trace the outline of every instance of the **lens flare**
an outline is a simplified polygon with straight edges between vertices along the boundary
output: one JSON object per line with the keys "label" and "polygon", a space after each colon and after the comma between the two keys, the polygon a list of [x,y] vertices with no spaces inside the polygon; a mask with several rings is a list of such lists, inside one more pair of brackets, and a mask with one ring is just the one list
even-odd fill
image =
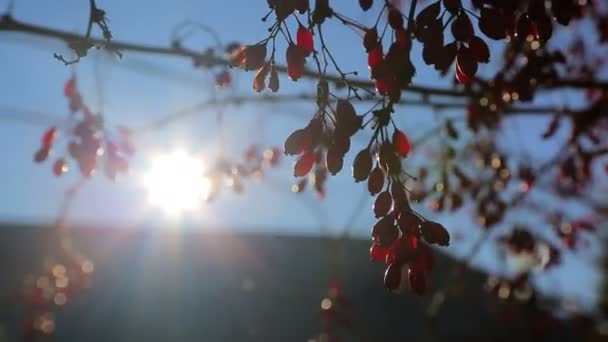
{"label": "lens flare", "polygon": [[177,151],[170,154],[158,156],[152,160],[151,167],[143,178],[144,185],[148,192],[148,197],[149,203],[162,209],[168,214],[172,216],[179,215],[186,211],[191,211],[197,209],[200,205],[209,195],[211,188],[211,183],[209,179],[204,177],[204,165],[201,159],[190,155],[183,151]]}

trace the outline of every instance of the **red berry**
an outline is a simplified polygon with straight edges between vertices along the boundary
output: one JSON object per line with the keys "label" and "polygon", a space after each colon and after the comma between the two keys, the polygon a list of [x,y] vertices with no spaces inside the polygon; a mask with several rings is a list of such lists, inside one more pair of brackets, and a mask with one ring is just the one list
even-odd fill
{"label": "red berry", "polygon": [[297,32],[297,45],[301,50],[306,57],[310,55],[314,50],[314,42],[312,32],[306,28],[304,26],[300,25]]}
{"label": "red berry", "polygon": [[306,149],[308,144],[305,142],[308,140],[306,132],[304,129],[298,129],[289,135],[284,144],[284,153],[287,155],[294,155],[302,153]]}
{"label": "red berry", "polygon": [[439,16],[441,8],[439,0],[429,5],[421,11],[419,13],[416,18],[416,24],[421,27],[429,25]]}
{"label": "red berry", "polygon": [[312,151],[308,151],[304,153],[296,163],[294,167],[294,177],[303,177],[307,175],[310,171],[314,165],[316,160],[316,154]]}
{"label": "red berry", "polygon": [[401,231],[405,234],[413,236],[420,236],[420,227],[423,222],[419,217],[410,210],[405,210],[401,212],[401,213],[397,221]]}
{"label": "red berry", "polygon": [[517,22],[516,29],[517,38],[523,41],[527,40],[528,37],[533,34],[533,23],[532,21],[527,14],[522,14],[519,18]]}
{"label": "red berry", "polygon": [[386,78],[379,78],[375,80],[375,86],[378,93],[382,95],[387,95],[393,86],[394,82],[390,79]]}
{"label": "red berry", "polygon": [[57,131],[56,127],[51,127],[46,130],[42,136],[41,141],[42,146],[50,148],[54,141],[57,135]]}
{"label": "red berry", "polygon": [[373,4],[373,0],[359,0],[359,4],[362,10],[365,11],[369,10],[372,6]]}
{"label": "red berry", "polygon": [[302,50],[297,46],[293,44],[290,44],[286,51],[287,71],[289,76],[293,81],[297,81],[303,75],[304,69],[305,60],[305,56]]}
{"label": "red berry", "polygon": [[456,14],[460,8],[461,6],[461,1],[459,0],[443,0],[443,4],[446,10],[448,11],[452,14]]}
{"label": "red berry", "polygon": [[66,83],[64,86],[64,95],[69,98],[70,98],[76,95],[77,91],[76,86],[76,79],[74,78],[70,78]]}
{"label": "red berry", "polygon": [[424,221],[421,226],[421,230],[423,238],[429,243],[433,244],[437,244],[441,246],[449,246],[449,242],[450,238],[449,234],[445,228],[441,224],[431,221]]}
{"label": "red berry", "polygon": [[50,148],[48,147],[42,147],[35,153],[34,157],[34,161],[38,163],[40,163],[47,159],[50,153]]}
{"label": "red berry", "polygon": [[390,26],[394,29],[398,29],[403,27],[404,21],[400,11],[394,8],[391,8],[388,13],[388,21]]}
{"label": "red berry", "polygon": [[473,79],[464,73],[461,69],[457,63],[456,68],[456,79],[459,83],[463,84],[467,84],[471,83]]}
{"label": "red berry", "polygon": [[93,173],[95,170],[97,161],[96,160],[95,155],[91,156],[79,159],[79,168],[81,172],[82,175],[86,177],[90,177]]}
{"label": "red berry", "polygon": [[507,20],[505,16],[498,9],[489,7],[482,7],[480,10],[480,18],[478,22],[479,27],[482,32],[491,39],[498,40],[506,38],[507,26]]}
{"label": "red berry", "polygon": [[476,73],[478,68],[478,64],[471,52],[470,49],[462,49],[457,53],[456,62],[456,77],[459,82],[466,84],[472,82],[473,78]]}
{"label": "red berry", "polygon": [[467,14],[461,13],[457,17],[452,24],[451,28],[453,36],[457,41],[468,42],[473,35],[474,31],[473,26]]}
{"label": "red berry", "polygon": [[332,175],[336,175],[343,168],[343,164],[344,154],[339,151],[334,144],[327,150],[326,157],[326,165],[327,169]]}
{"label": "red berry", "polygon": [[376,47],[379,43],[378,37],[378,33],[376,27],[367,30],[364,36],[363,43],[363,44],[365,48],[368,53]]}
{"label": "red berry", "polygon": [[55,176],[60,176],[66,172],[67,172],[68,168],[66,163],[64,159],[62,158],[58,158],[53,165],[53,172]]}
{"label": "red berry", "polygon": [[384,185],[385,177],[384,173],[381,168],[377,166],[372,171],[369,176],[368,183],[368,189],[372,195],[378,194],[382,189]]}
{"label": "red berry", "polygon": [[380,246],[385,247],[392,245],[395,240],[399,237],[399,230],[396,226],[394,216],[391,212],[391,214],[385,216],[378,220],[372,229],[372,235],[373,241],[379,244]]}
{"label": "red berry", "polygon": [[232,80],[231,77],[230,73],[226,70],[225,70],[221,72],[216,76],[216,85],[221,88],[226,87],[230,85]]}
{"label": "red berry", "polygon": [[386,216],[390,210],[392,206],[392,199],[391,195],[388,191],[384,191],[379,194],[375,200],[373,208],[375,215],[377,218]]}
{"label": "red berry", "polygon": [[355,158],[352,168],[353,176],[356,182],[361,182],[368,178],[372,168],[372,158],[369,149],[364,149],[359,152]]}
{"label": "red berry", "polygon": [[383,59],[383,55],[382,46],[383,45],[379,44],[377,46],[368,53],[368,66],[372,69],[378,65]]}
{"label": "red berry", "polygon": [[384,284],[387,289],[392,291],[398,288],[400,284],[401,280],[401,272],[402,266],[398,264],[390,263],[385,272],[384,280]]}
{"label": "red berry", "polygon": [[270,157],[268,158],[267,159],[270,166],[277,166],[280,160],[280,148],[278,147],[273,147],[270,151]]}
{"label": "red berry", "polygon": [[310,0],[296,0],[295,3],[295,7],[297,11],[301,14],[303,14],[307,11],[308,11],[310,6],[309,1]]}
{"label": "red berry", "polygon": [[470,49],[473,56],[478,62],[483,63],[488,63],[490,59],[490,51],[487,44],[478,36],[475,36],[470,39],[469,44]]}
{"label": "red berry", "polygon": [[411,146],[408,137],[401,131],[397,129],[396,129],[393,134],[393,145],[396,152],[401,156],[407,156],[411,149]]}
{"label": "red berry", "polygon": [[398,43],[403,46],[404,46],[408,51],[411,46],[411,40],[408,31],[407,31],[402,27],[395,30],[395,38],[397,42]]}
{"label": "red berry", "polygon": [[374,242],[371,246],[370,249],[370,257],[372,261],[380,262],[384,262],[390,250],[390,247],[382,247],[378,244]]}
{"label": "red berry", "polygon": [[420,272],[413,270],[411,267],[408,271],[408,279],[410,287],[413,291],[415,293],[419,295],[423,295],[425,293],[427,286],[424,272]]}

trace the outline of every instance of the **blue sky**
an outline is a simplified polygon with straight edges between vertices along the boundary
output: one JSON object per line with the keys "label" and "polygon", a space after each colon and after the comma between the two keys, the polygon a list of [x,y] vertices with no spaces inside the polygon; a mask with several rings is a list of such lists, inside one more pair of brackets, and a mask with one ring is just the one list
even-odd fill
{"label": "blue sky", "polygon": [[[132,226],[169,227],[173,229],[220,229],[291,234],[321,234],[341,232],[366,188],[352,181],[347,168],[340,176],[329,179],[326,199],[320,203],[310,192],[297,196],[288,191],[292,181],[291,160],[284,160],[281,168],[271,171],[264,183],[246,182],[246,192],[241,196],[225,193],[218,201],[182,218],[179,223],[166,219],[162,212],[147,205],[141,178],[151,155],[183,146],[213,161],[217,154],[215,111],[210,108],[197,115],[148,134],[137,140],[138,155],[133,162],[131,175],[114,184],[97,175],[79,193],[70,213],[71,220],[99,226]],[[193,69],[190,62],[179,58],[144,55],[126,52],[121,62],[106,54],[95,52],[75,66],[82,93],[91,107],[102,112],[109,123],[137,127],[162,116],[204,101],[213,93],[211,75],[204,71]],[[258,20],[267,12],[266,2],[262,0],[202,1],[98,0],[98,6],[106,10],[115,39],[168,47],[171,32],[177,24],[187,19],[201,22],[216,29],[222,41],[255,42],[265,37],[267,25]],[[53,124],[61,125],[69,115],[61,87],[72,70],[51,57],[53,52],[68,53],[60,42],[12,33],[0,32],[1,75],[0,118],[41,112],[49,115]],[[28,125],[5,119],[0,126],[0,144],[4,161],[0,176],[4,180],[0,198],[0,217],[7,221],[52,223],[60,204],[63,191],[79,178],[75,172],[60,178],[52,176],[49,162],[34,166],[32,158],[46,125]],[[228,150],[236,157],[247,144],[257,143],[263,146],[281,145],[290,132],[305,125],[315,108],[313,102],[281,105],[247,105],[225,109]],[[64,0],[59,3],[30,0],[16,0],[13,15],[20,20],[69,31],[83,32],[88,18],[88,1]],[[597,277],[591,266],[590,256],[565,254],[565,266],[539,278],[542,288],[574,296],[587,303],[593,302]],[[348,28],[334,24],[324,33],[344,71],[358,70],[361,77],[367,77],[366,58],[360,45],[360,37]],[[542,160],[550,157],[557,146],[540,143],[536,138],[546,125],[546,118],[524,118],[505,122],[506,127],[518,127],[521,133],[517,136],[507,129],[500,139],[515,142],[510,146],[517,152],[533,144],[532,157]],[[466,238],[452,243],[447,252],[457,255],[465,255],[480,232],[466,212],[436,217],[453,233],[460,230]],[[414,139],[433,124],[435,117],[427,108],[400,107],[398,124]],[[414,83],[450,86],[451,80],[442,80],[416,57],[413,63],[419,68]],[[356,236],[367,237],[374,221],[371,208],[359,214],[350,230]],[[304,80],[292,83],[282,76],[281,91],[285,93],[313,92],[315,83]],[[479,266],[495,269],[500,268],[495,250],[486,245],[474,262]],[[252,96],[251,85],[252,73],[235,72],[235,93]],[[202,33],[184,43],[189,47],[202,50],[214,43]],[[373,23],[376,15],[345,8],[345,13],[365,24]],[[564,104],[564,101],[580,104],[576,97],[554,97],[539,97],[538,103]],[[538,219],[531,215],[521,214],[513,219],[528,223]],[[495,70],[496,61],[480,68],[482,73]],[[349,166],[357,147],[356,143],[344,163]],[[415,47],[414,54],[420,56],[419,47]],[[443,115],[460,115],[457,111]],[[368,196],[368,208],[373,201]]]}

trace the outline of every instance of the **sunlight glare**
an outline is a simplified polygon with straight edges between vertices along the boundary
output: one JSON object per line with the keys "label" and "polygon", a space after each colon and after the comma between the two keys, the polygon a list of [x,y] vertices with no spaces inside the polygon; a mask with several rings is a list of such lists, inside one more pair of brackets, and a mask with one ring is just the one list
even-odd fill
{"label": "sunlight glare", "polygon": [[208,197],[211,187],[211,183],[209,179],[204,177],[203,161],[180,150],[170,154],[158,156],[152,160],[152,164],[147,174],[144,175],[143,181],[148,193],[148,199],[151,204],[160,208],[173,217],[184,212],[197,209],[202,201]]}

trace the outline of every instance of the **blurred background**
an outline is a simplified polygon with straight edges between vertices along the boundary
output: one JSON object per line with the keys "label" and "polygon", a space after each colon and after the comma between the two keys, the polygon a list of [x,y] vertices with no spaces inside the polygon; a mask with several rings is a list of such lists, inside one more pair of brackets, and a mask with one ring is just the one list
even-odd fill
{"label": "blurred background", "polygon": [[[599,333],[608,329],[590,318],[597,312],[602,292],[601,239],[587,237],[586,248],[562,253],[560,266],[533,275],[531,292],[520,295],[534,300],[506,306],[500,295],[500,279],[514,275],[528,261],[511,258],[495,241],[518,222],[541,229],[548,224],[530,207],[510,213],[504,226],[487,232],[479,228],[468,204],[457,212],[435,213],[421,203],[416,209],[444,225],[453,237],[449,247],[437,250],[430,291],[421,298],[405,290],[389,294],[382,285],[384,266],[369,262],[369,235],[375,221],[371,208],[373,200],[366,187],[351,181],[350,168],[355,152],[346,155],[344,172],[328,179],[322,199],[311,187],[294,194],[293,159],[282,155],[276,165],[245,181],[242,194],[226,189],[213,201],[177,202],[190,195],[193,187],[209,187],[180,177],[184,168],[205,171],[221,160],[240,161],[248,151],[260,156],[281,146],[288,135],[308,122],[317,108],[313,101],[265,101],[221,104],[224,99],[259,96],[250,89],[253,73],[230,69],[231,86],[219,90],[217,86],[218,69],[194,68],[193,61],[183,57],[125,51],[120,59],[113,52],[94,50],[77,63],[67,67],[52,55],[72,53],[63,41],[37,35],[1,30],[0,146],[2,153],[0,204],[0,256],[1,269],[0,340],[19,341],[28,325],[46,323],[43,333],[30,338],[54,341],[239,341],[243,340],[324,341],[337,334],[345,341],[398,341],[410,339],[478,338],[482,340],[601,339]],[[269,10],[263,0],[197,1],[97,0],[97,6],[105,11],[114,40],[168,48],[178,37],[183,47],[201,53],[220,44],[256,42],[268,36],[269,23],[260,20]],[[83,182],[75,166],[59,178],[52,174],[52,158],[38,165],[32,160],[48,127],[58,127],[56,155],[64,154],[68,144],[60,133],[75,126],[64,94],[66,81],[75,76],[81,96],[93,113],[103,114],[104,125],[117,140],[123,126],[131,130],[136,153],[129,161],[129,173],[111,181],[99,173]],[[81,0],[41,1],[17,0],[0,3],[0,9],[19,21],[56,30],[83,34],[88,23],[89,3]],[[53,311],[30,310],[19,295],[25,286],[55,279],[39,275],[50,269],[53,275],[67,273],[62,249],[67,243],[78,257],[82,288],[77,296],[54,297]],[[506,119],[497,137],[514,154],[525,154],[533,160],[548,160],[560,146],[538,138],[552,117],[521,115]],[[359,50],[361,34],[335,23],[323,33],[343,71],[359,71],[359,77],[367,77],[367,56]],[[399,106],[396,123],[414,142],[424,138],[441,116],[457,117],[463,110],[435,110],[422,106]],[[452,88],[452,76],[442,78],[422,61],[419,45],[414,44],[413,61],[418,70],[413,84]],[[582,106],[586,100],[580,93],[565,91],[535,98],[535,105]],[[316,80],[304,79],[293,83],[281,74],[281,91],[273,97],[316,93]],[[406,164],[413,170],[436,156],[433,137],[416,149]],[[349,5],[340,4],[340,11],[364,25],[373,27],[378,13],[362,12],[353,0]],[[586,204],[574,201],[563,204],[563,212],[585,215]],[[500,52],[479,70],[481,75],[491,75],[500,65]],[[373,132],[364,130],[353,141],[352,152],[365,147]],[[567,44],[568,35],[557,32],[550,44]],[[539,201],[553,200],[541,192],[530,196]],[[404,99],[417,99],[416,94],[404,93]],[[605,195],[606,183],[595,189]],[[101,32],[95,27],[91,36],[100,37]],[[359,113],[370,107],[356,104]],[[158,165],[174,165],[178,172]],[[582,21],[576,29],[588,30]],[[64,234],[53,234],[58,225]]]}

